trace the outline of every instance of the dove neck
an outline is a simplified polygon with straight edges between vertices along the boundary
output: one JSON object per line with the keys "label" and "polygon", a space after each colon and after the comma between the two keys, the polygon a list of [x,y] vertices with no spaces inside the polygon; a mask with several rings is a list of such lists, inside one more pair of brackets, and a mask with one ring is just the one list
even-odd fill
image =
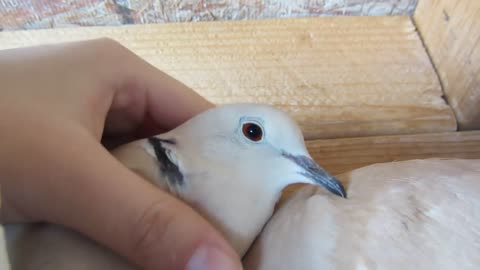
{"label": "dove neck", "polygon": [[[189,188],[185,189],[181,196],[185,199],[217,228],[229,241],[236,250],[240,256],[244,255],[256,237],[261,231],[264,225],[272,214],[275,204],[281,193],[281,189],[272,189],[272,187],[267,185],[260,185],[261,181],[266,181],[265,177],[251,173],[239,172],[232,174],[232,172],[222,172],[222,168],[218,168],[214,175],[199,175],[197,180],[195,176],[191,175]],[[226,175],[233,175],[228,179],[218,179]]]}

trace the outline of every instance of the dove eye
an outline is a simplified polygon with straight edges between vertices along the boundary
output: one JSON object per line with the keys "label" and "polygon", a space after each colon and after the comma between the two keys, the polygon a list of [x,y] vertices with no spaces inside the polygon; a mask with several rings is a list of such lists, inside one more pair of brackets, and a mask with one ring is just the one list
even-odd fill
{"label": "dove eye", "polygon": [[249,122],[248,123],[244,123],[242,127],[242,131],[245,137],[252,141],[256,142],[260,141],[263,137],[263,131],[261,127],[258,124]]}

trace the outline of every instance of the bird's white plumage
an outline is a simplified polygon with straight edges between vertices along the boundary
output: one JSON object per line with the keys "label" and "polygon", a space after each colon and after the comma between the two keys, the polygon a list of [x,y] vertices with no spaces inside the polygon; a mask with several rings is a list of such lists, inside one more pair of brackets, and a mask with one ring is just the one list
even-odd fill
{"label": "bird's white plumage", "polygon": [[[410,163],[396,163],[373,166],[357,170],[344,177],[348,183],[349,199],[345,200],[320,188],[305,188],[279,210],[269,222],[245,259],[247,269],[255,270],[284,269],[312,270],[322,269],[470,269],[479,264],[480,227],[475,221],[480,219],[479,207],[480,197],[480,161],[417,161]],[[327,177],[327,181],[335,181],[310,162],[300,129],[288,115],[269,106],[246,104],[218,106],[197,116],[172,131],[156,136],[163,149],[155,149],[148,140],[140,140],[121,147],[112,152],[123,164],[160,188],[167,190],[191,205],[221,231],[242,257],[269,219],[282,189],[291,183],[319,183],[314,177]],[[94,270],[107,269],[130,270],[136,269],[117,255],[72,231],[53,225],[26,225],[7,225],[8,252],[15,270]],[[183,177],[183,183],[173,182],[168,173],[159,167],[159,152],[177,167]],[[254,122],[261,126],[264,133],[262,141],[250,141],[241,131],[244,122]],[[308,168],[308,174],[300,173]]]}
{"label": "bird's white plumage", "polygon": [[418,160],[374,165],[356,170],[342,177],[347,184],[348,200],[334,197],[315,187],[304,187],[294,196],[272,217],[244,260],[246,270],[267,270],[368,269],[428,269],[477,269],[480,264],[480,183],[480,160]]}
{"label": "bird's white plumage", "polygon": [[[198,115],[171,131],[154,137],[162,148],[154,149],[150,140],[140,140],[118,148],[113,153],[122,163],[159,187],[167,190],[188,203],[205,217],[221,232],[242,257],[272,213],[276,202],[285,186],[297,182],[312,183],[313,180],[304,175],[299,174],[304,168],[282,155],[287,154],[309,158],[300,129],[288,115],[270,106],[249,104],[236,104],[219,106]],[[105,265],[116,265],[116,269],[134,269],[116,255],[71,231],[51,225],[41,227],[34,225],[13,225],[10,229],[9,252],[16,270],[32,270],[55,269],[60,270],[105,269]],[[255,123],[262,127],[263,137],[260,141],[253,141],[247,138],[242,131],[243,123]],[[164,154],[161,158],[166,159],[174,165],[169,167],[170,171],[162,171],[157,160],[159,153]],[[182,181],[173,182],[169,176],[174,175],[176,165],[183,177]],[[18,256],[33,263],[27,265],[19,264]],[[67,267],[65,260],[70,262]]]}
{"label": "bird's white plumage", "polygon": [[108,270],[140,270],[116,254],[77,233],[63,227],[54,225],[6,225],[7,237],[7,246],[9,255],[12,265],[12,270]]}
{"label": "bird's white plumage", "polygon": [[[179,166],[185,177],[185,185],[169,191],[173,192],[193,206],[219,228],[242,257],[248,248],[272,213],[275,204],[281,194],[281,190],[289,184],[297,182],[312,182],[299,174],[298,166],[281,155],[283,151],[308,156],[301,131],[294,121],[285,113],[269,106],[249,104],[223,105],[198,115],[177,128],[158,137],[165,140],[174,140],[177,144],[168,146],[174,154]],[[261,125],[264,135],[260,142],[252,142],[242,134],[242,123],[253,122]]]}
{"label": "bird's white plumage", "polygon": [[5,237],[4,230],[3,226],[0,226],[0,269],[5,270],[10,270],[10,263],[8,258],[6,242]]}

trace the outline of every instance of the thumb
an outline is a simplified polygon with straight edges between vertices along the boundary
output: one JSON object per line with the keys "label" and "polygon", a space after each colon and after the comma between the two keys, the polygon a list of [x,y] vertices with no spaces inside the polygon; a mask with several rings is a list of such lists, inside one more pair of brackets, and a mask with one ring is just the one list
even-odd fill
{"label": "thumb", "polygon": [[155,187],[125,167],[93,139],[75,139],[75,146],[65,147],[60,151],[45,151],[42,164],[53,168],[41,168],[52,173],[48,177],[56,180],[56,184],[47,185],[39,185],[35,191],[36,197],[49,198],[47,202],[37,203],[38,211],[47,221],[64,225],[78,231],[117,252],[144,269],[172,269],[176,270],[241,269],[240,259],[236,253],[218,232],[204,219],[191,208],[169,194]]}

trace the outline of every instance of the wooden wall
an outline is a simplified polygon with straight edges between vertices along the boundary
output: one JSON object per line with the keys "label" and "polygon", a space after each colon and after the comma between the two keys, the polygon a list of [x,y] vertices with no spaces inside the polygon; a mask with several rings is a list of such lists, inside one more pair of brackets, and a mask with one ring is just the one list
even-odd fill
{"label": "wooden wall", "polygon": [[459,130],[480,130],[480,0],[421,0],[414,16],[415,21],[441,81],[446,98],[453,109],[458,120]]}
{"label": "wooden wall", "polygon": [[[479,99],[479,39],[480,2],[476,0],[420,0],[415,16],[340,16],[316,18],[300,18],[209,22],[197,23],[141,24],[116,27],[84,27],[47,29],[34,31],[5,31],[0,33],[0,49],[87,39],[106,36],[115,39],[157,67],[183,82],[217,104],[242,101],[268,103],[288,111],[300,124],[307,138],[307,145],[313,157],[330,172],[337,174],[374,163],[411,159],[438,158],[480,158]],[[477,130],[458,132],[457,127]],[[310,3],[333,3],[334,1],[310,1]],[[207,6],[207,10],[217,10],[212,6]],[[203,19],[191,17],[191,21]]]}
{"label": "wooden wall", "polygon": [[409,16],[366,16],[360,17],[340,16],[336,17],[280,19],[191,23],[178,23],[113,27],[91,27],[4,32],[0,34],[0,49],[101,37],[109,37],[118,41],[155,66],[184,83],[214,103],[251,102],[271,104],[289,112],[301,126],[307,139],[320,139],[346,137],[455,131],[457,126],[452,110],[445,102],[438,78],[413,24]]}

